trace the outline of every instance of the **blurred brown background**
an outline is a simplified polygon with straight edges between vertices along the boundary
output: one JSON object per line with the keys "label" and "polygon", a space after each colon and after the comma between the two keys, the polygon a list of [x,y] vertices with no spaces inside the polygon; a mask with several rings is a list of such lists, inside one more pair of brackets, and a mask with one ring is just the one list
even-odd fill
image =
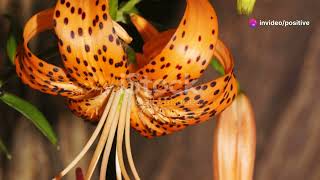
{"label": "blurred brown background", "polygon": [[[248,17],[237,15],[235,9],[235,0],[229,1],[220,1],[214,0],[213,4],[217,12],[220,26],[220,37],[230,48],[236,60],[236,72],[243,88],[252,101],[256,115],[257,127],[257,151],[255,175],[256,180],[282,180],[286,179],[295,180],[305,179],[312,180],[320,179],[320,107],[319,93],[320,89],[320,4],[319,0],[282,0],[278,1],[266,0],[257,0],[254,12],[250,17],[267,20],[309,20],[312,25],[304,27],[259,27],[253,30],[247,25]],[[19,95],[25,97],[35,103],[43,111],[55,128],[60,140],[60,151],[56,150],[28,121],[2,103],[0,105],[0,135],[6,142],[12,154],[13,158],[10,162],[0,155],[0,180],[20,180],[49,179],[65,166],[79,151],[95,127],[75,117],[65,108],[63,99],[42,94],[28,89],[14,81],[7,88]],[[212,152],[214,120],[211,121],[169,136],[148,140],[133,132],[132,142],[134,159],[142,179],[169,180],[182,179],[186,180],[203,179],[208,180],[212,179]],[[144,0],[139,6],[143,15],[165,28],[176,25],[184,10],[185,4],[184,0]],[[21,25],[33,14],[54,4],[53,0],[0,0],[0,14],[9,13],[16,15]],[[5,41],[9,31],[8,22],[1,16],[0,21],[1,26],[0,31],[0,63],[3,67],[5,55]],[[90,155],[85,158],[79,165],[85,169]],[[46,42],[35,44],[35,48],[47,46]],[[73,171],[67,179],[74,180]],[[212,78],[209,73],[204,79],[208,80]]]}

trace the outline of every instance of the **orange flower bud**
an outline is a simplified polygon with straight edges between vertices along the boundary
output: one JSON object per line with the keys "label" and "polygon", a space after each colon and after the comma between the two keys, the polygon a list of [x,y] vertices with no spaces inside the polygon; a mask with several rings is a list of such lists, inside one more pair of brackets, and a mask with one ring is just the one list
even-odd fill
{"label": "orange flower bud", "polygon": [[215,180],[251,180],[253,177],[256,143],[256,134],[255,121],[252,107],[250,103],[248,98],[244,94],[240,94],[231,105],[223,112],[219,115],[217,123],[215,130],[214,143],[213,157],[214,163],[214,176]]}

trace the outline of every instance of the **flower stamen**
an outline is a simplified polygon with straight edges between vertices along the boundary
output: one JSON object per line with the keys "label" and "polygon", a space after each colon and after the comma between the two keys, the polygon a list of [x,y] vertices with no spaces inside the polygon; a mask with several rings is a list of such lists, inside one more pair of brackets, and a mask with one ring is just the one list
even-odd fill
{"label": "flower stamen", "polygon": [[[52,180],[58,180],[60,179],[68,173],[83,157],[87,152],[94,142],[99,134],[104,124],[105,124],[106,118],[108,116],[113,100],[115,97],[115,93],[113,90],[109,98],[109,100],[104,111],[100,120],[95,130],[90,138],[87,143],[81,151],[71,163]],[[111,91],[111,89],[107,90],[110,91]]]}
{"label": "flower stamen", "polygon": [[[92,175],[100,157],[104,147],[105,145],[105,151],[108,151],[107,156],[109,157],[113,140],[113,139],[118,121],[115,120],[118,119],[119,113],[118,108],[118,104],[120,100],[122,92],[122,89],[116,93],[116,97],[112,103],[112,107],[106,121],[106,123],[102,133],[96,149],[90,163],[88,170],[86,174],[85,179],[91,179]],[[107,160],[108,162],[108,157]]]}

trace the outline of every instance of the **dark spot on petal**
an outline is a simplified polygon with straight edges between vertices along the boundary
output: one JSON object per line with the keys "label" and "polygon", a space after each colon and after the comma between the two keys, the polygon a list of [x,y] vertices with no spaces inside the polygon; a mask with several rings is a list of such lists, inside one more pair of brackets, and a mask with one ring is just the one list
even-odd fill
{"label": "dark spot on petal", "polygon": [[64,18],[64,24],[67,25],[69,21],[68,18]]}
{"label": "dark spot on petal", "polygon": [[90,36],[91,34],[92,36],[92,28],[90,26],[88,30]]}
{"label": "dark spot on petal", "polygon": [[103,23],[101,21],[99,24],[99,28],[102,29],[103,29]]}
{"label": "dark spot on petal", "polygon": [[104,5],[106,4],[102,5],[102,11],[105,11],[106,9],[106,5]]}
{"label": "dark spot on petal", "polygon": [[86,13],[84,11],[82,14],[82,20],[84,20],[86,16]]}
{"label": "dark spot on petal", "polygon": [[71,47],[69,46],[67,46],[67,50],[70,54],[71,52]]}
{"label": "dark spot on petal", "polygon": [[110,34],[109,37],[109,41],[112,42],[113,42],[114,38],[113,35]]}
{"label": "dark spot on petal", "polygon": [[106,20],[108,19],[108,17],[106,13],[103,14],[103,19]]}
{"label": "dark spot on petal", "polygon": [[80,8],[79,7],[78,12],[79,15],[82,14],[82,9]]}
{"label": "dark spot on petal", "polygon": [[71,30],[70,35],[73,40],[75,38],[75,34],[74,31],[72,31]]}
{"label": "dark spot on petal", "polygon": [[113,59],[111,57],[109,60],[109,64],[112,65],[113,63]]}
{"label": "dark spot on petal", "polygon": [[107,50],[107,46],[103,45],[103,46],[102,48],[105,53]]}
{"label": "dark spot on petal", "polygon": [[78,28],[78,32],[79,36],[82,36],[83,34],[83,29],[82,28]]}
{"label": "dark spot on petal", "polygon": [[196,100],[200,99],[200,95],[197,95],[193,98]]}
{"label": "dark spot on petal", "polygon": [[90,51],[90,46],[86,44],[85,47],[85,51],[88,52]]}
{"label": "dark spot on petal", "polygon": [[55,14],[55,15],[57,18],[60,17],[60,11],[58,9]]}

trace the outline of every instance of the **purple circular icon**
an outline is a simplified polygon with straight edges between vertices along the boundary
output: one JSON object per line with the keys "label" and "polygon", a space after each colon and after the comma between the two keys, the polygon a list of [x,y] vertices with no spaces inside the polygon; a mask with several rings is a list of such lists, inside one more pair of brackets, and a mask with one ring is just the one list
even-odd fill
{"label": "purple circular icon", "polygon": [[249,18],[249,25],[251,28],[255,28],[258,24],[257,25],[257,20],[255,18],[251,18],[250,20]]}

